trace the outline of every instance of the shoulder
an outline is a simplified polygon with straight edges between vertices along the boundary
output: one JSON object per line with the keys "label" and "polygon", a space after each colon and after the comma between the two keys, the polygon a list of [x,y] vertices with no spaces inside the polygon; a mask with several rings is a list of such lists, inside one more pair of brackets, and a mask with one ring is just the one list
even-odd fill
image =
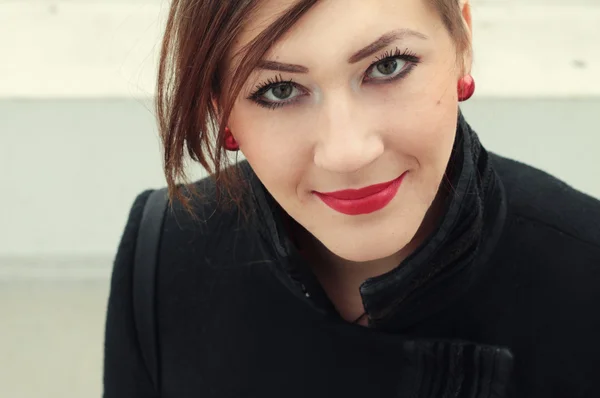
{"label": "shoulder", "polygon": [[[522,304],[529,303],[540,313],[547,308],[554,308],[548,315],[567,324],[582,323],[581,313],[586,312],[592,313],[600,298],[600,227],[600,202],[592,197],[581,192],[549,174],[523,163],[492,155],[493,165],[503,184],[507,200],[507,215],[502,238],[496,250],[497,259],[503,266],[498,268],[498,278],[506,277],[513,288],[506,288],[518,294]],[[596,316],[587,320],[596,322],[600,319]],[[550,320],[540,315],[539,320]],[[595,348],[600,351],[600,343]],[[513,286],[522,286],[518,290]]]}
{"label": "shoulder", "polygon": [[145,206],[153,190],[149,189],[142,192],[135,198],[131,206],[124,229],[122,233],[117,253],[116,263],[121,263],[123,259],[129,259],[132,261],[135,250],[136,242]]}
{"label": "shoulder", "polygon": [[[594,378],[590,370],[598,368],[600,353],[598,338],[600,331],[600,314],[597,310],[600,294],[600,202],[547,173],[525,164],[492,154],[493,165],[505,189],[507,201],[507,215],[502,238],[496,249],[496,260],[485,285],[491,301],[500,308],[505,308],[507,317],[503,318],[512,335],[517,336],[513,341],[516,355],[522,358],[521,373],[529,372],[526,363],[534,358],[553,358],[535,371],[543,378],[555,380],[554,385],[563,385],[583,391]],[[571,372],[573,377],[562,377],[566,371]],[[572,396],[584,396],[573,391]],[[570,341],[568,347],[563,346],[565,341]],[[571,386],[573,380],[580,381]]]}
{"label": "shoulder", "polygon": [[[251,217],[251,211],[250,207],[242,209],[229,201],[225,195],[220,199],[217,194],[217,183],[211,175],[188,185],[180,185],[179,187],[189,199],[189,210],[179,201],[175,199],[170,202],[166,210],[163,221],[160,241],[161,245],[161,251],[166,257],[175,253],[179,255],[194,256],[200,253],[207,259],[223,253],[230,252],[237,243],[244,243],[253,232],[249,224]],[[122,236],[118,252],[119,257],[129,256],[134,253],[137,239],[142,223],[145,208],[151,195],[158,189],[149,189],[139,193],[132,204]],[[238,167],[242,173],[247,171],[246,161],[232,167]]]}
{"label": "shoulder", "polygon": [[[211,176],[197,181],[183,189],[189,191],[186,195],[190,198],[189,210],[175,199],[165,214],[161,243],[161,253],[166,258],[170,258],[171,263],[177,258],[184,268],[188,262],[200,262],[204,264],[243,263],[249,261],[255,257],[254,252],[257,234],[254,222],[255,220],[251,203],[244,203],[242,207],[238,204],[232,202],[226,194],[218,195],[218,182]],[[233,172],[240,172],[240,178],[244,178],[250,166],[246,162],[241,162],[228,169]]]}
{"label": "shoulder", "polygon": [[579,191],[557,178],[543,171],[529,165],[491,153],[493,165],[503,184],[506,192],[509,214],[522,220],[526,220],[539,226],[569,237],[582,243],[600,250],[600,201],[591,196]]}

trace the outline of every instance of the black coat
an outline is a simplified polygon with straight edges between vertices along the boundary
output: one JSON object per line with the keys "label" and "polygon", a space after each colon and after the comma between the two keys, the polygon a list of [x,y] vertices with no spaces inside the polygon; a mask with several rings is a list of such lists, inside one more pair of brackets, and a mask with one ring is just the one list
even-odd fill
{"label": "black coat", "polygon": [[[290,397],[492,397],[553,398],[600,397],[600,202],[529,166],[487,152],[461,116],[450,169],[452,190],[446,201],[445,214],[437,231],[393,272],[364,282],[360,290],[370,321],[369,329],[343,321],[286,234],[281,211],[245,162],[238,166],[250,182],[250,213],[247,220],[236,209],[216,208],[214,183],[209,178],[196,183],[209,199],[195,204],[199,220],[195,220],[176,207],[166,215],[160,252],[156,291],[161,397]],[[114,264],[106,328],[104,389],[106,398],[156,397],[141,356],[132,313],[132,269],[136,240],[143,207],[150,192],[144,192],[135,200]]]}

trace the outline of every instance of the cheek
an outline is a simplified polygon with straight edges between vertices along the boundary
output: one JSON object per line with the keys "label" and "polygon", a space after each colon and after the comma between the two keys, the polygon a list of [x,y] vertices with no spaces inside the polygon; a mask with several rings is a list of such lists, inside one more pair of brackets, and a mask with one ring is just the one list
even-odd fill
{"label": "cheek", "polygon": [[450,98],[443,98],[437,93],[421,96],[409,105],[405,105],[400,113],[387,110],[387,114],[395,114],[395,118],[387,118],[389,124],[384,130],[390,132],[387,140],[394,150],[410,157],[415,158],[422,167],[432,167],[439,168],[446,164],[446,158],[451,150],[455,136],[458,110],[457,103]]}
{"label": "cheek", "polygon": [[239,109],[234,109],[229,120],[229,126],[239,144],[243,154],[261,181],[272,195],[281,203],[291,196],[295,196],[304,175],[311,162],[310,149],[306,141],[302,139],[301,130],[304,126],[278,122],[277,111],[271,112],[252,105]]}
{"label": "cheek", "polygon": [[381,89],[374,93],[372,102],[377,105],[371,109],[378,109],[377,114],[373,116],[373,121],[377,120],[383,125],[382,131],[386,131],[391,133],[387,140],[398,151],[417,160],[423,166],[439,168],[445,166],[447,155],[450,151],[454,141],[458,110],[455,76],[449,72],[451,68],[437,62],[430,62],[419,66],[402,82],[397,86],[392,85],[389,89]]}
{"label": "cheek", "polygon": [[385,130],[389,132],[387,139],[387,144],[396,157],[405,159],[408,163],[404,167],[410,167],[414,172],[412,176],[415,200],[424,203],[431,203],[437,193],[447,167],[456,134],[457,114],[458,110],[457,103],[450,98],[440,98],[439,92],[415,99],[411,105],[406,105],[401,113],[397,113]]}

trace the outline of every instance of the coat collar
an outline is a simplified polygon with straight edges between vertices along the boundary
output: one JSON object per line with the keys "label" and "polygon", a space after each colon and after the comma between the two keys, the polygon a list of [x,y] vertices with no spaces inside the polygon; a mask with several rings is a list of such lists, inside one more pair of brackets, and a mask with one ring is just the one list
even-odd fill
{"label": "coat collar", "polygon": [[459,114],[456,138],[450,165],[453,169],[449,174],[452,186],[446,199],[445,212],[437,229],[429,238],[396,268],[386,274],[365,281],[360,289],[364,304],[373,326],[388,330],[399,331],[409,327],[449,305],[471,288],[483,272],[496,245],[504,225],[506,213],[506,200],[502,183],[493,169],[487,152],[481,145],[476,133],[472,130],[461,114]]}
{"label": "coat collar", "polygon": [[[416,382],[420,387],[413,394],[424,397],[440,396],[437,387],[444,385],[453,391],[453,396],[486,397],[506,397],[512,385],[513,355],[508,348],[490,346],[479,343],[440,339],[436,340],[416,340],[408,337],[410,328],[448,306],[473,286],[484,272],[502,230],[506,214],[506,200],[503,186],[491,165],[487,151],[482,147],[476,135],[459,112],[456,137],[448,172],[453,189],[446,199],[444,212],[438,228],[416,251],[389,273],[366,280],[359,288],[371,328],[390,333],[403,342],[402,355],[408,358],[405,375],[416,373],[418,380],[406,380],[413,390]],[[268,257],[274,273],[291,292],[318,311],[333,314],[337,312],[286,232],[284,213],[262,185],[246,163],[244,168],[253,193],[251,197],[256,209],[254,220]],[[312,296],[307,297],[307,284]]]}
{"label": "coat collar", "polygon": [[[491,165],[487,151],[482,147],[476,134],[459,111],[456,136],[448,172],[452,187],[445,200],[443,216],[436,231],[396,268],[386,274],[366,280],[359,289],[371,327],[397,332],[409,327],[449,305],[471,287],[483,271],[503,227],[506,211],[506,201],[503,186]],[[275,259],[273,269],[279,280],[301,299],[306,301],[307,285],[312,296],[308,303],[321,312],[331,312],[335,310],[294,245],[287,232],[284,213],[251,170],[246,162],[243,169],[252,190],[252,198],[255,211],[254,223],[264,244],[267,255]]]}

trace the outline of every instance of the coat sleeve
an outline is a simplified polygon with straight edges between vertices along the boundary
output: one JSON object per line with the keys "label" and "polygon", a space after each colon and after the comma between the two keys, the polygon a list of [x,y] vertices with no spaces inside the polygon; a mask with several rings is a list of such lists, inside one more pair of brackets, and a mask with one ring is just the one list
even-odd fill
{"label": "coat sleeve", "polygon": [[153,388],[150,376],[142,357],[135,327],[132,300],[133,267],[136,241],[145,203],[152,191],[145,191],[137,197],[131,209],[121,240],[113,266],[107,310],[105,330],[104,355],[103,398],[151,398],[159,396]]}

